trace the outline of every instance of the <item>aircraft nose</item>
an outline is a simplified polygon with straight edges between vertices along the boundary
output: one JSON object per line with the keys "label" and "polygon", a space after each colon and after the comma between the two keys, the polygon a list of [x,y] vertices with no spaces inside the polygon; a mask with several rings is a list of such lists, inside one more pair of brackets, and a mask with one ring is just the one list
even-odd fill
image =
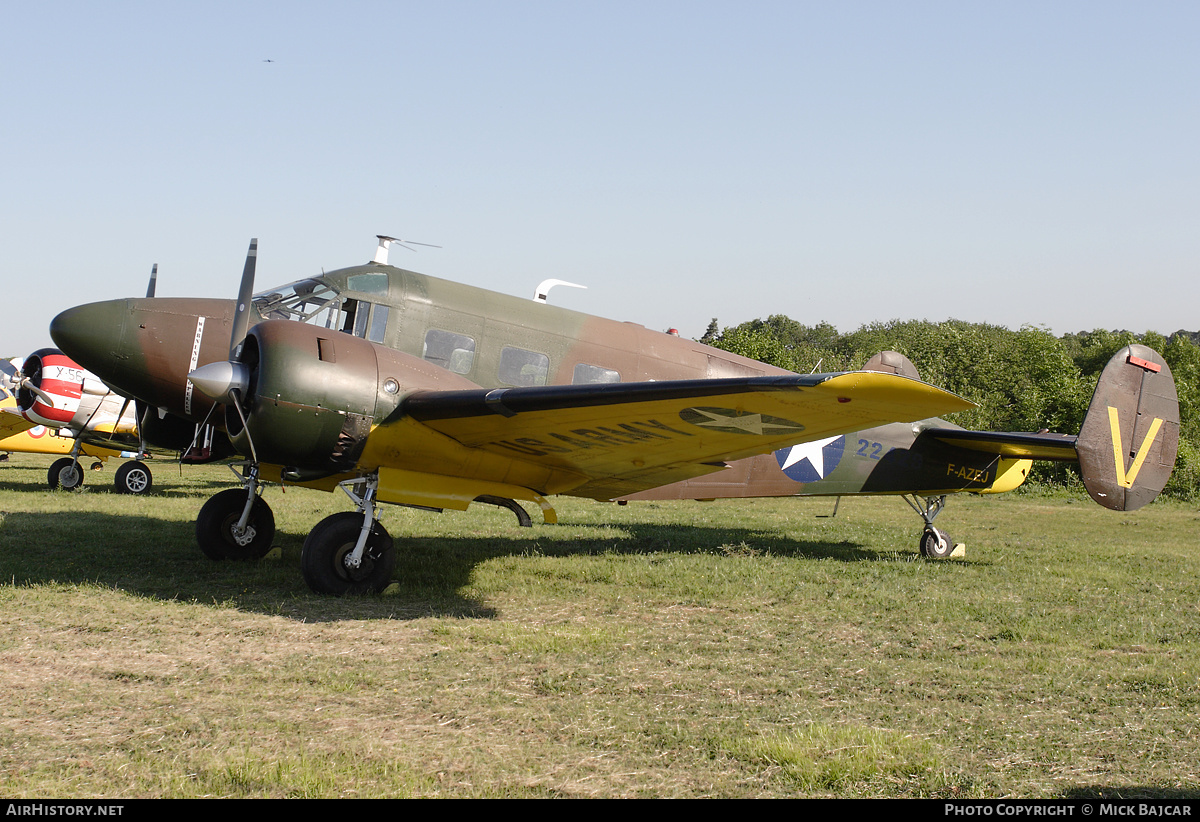
{"label": "aircraft nose", "polygon": [[121,350],[128,308],[125,300],[115,300],[82,305],[61,312],[50,323],[50,335],[56,345],[66,354],[85,368],[99,374],[107,370],[104,366],[112,361],[127,359]]}
{"label": "aircraft nose", "polygon": [[228,359],[233,302],[195,298],[127,298],[77,306],[61,313],[51,321],[50,335],[61,350],[117,392],[178,415],[203,417],[212,404],[208,399],[197,400],[186,376],[199,365]]}

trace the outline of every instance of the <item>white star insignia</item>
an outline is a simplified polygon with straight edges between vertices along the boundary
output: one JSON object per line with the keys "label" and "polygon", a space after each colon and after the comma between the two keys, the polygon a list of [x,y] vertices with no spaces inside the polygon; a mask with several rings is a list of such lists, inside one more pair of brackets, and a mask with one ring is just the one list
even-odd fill
{"label": "white star insignia", "polygon": [[799,426],[774,423],[763,420],[762,414],[757,413],[737,416],[726,416],[712,413],[700,408],[691,409],[707,417],[708,421],[694,422],[697,426],[716,428],[735,428],[747,433],[759,435],[783,433],[795,430],[803,430]]}
{"label": "white star insignia", "polygon": [[823,478],[825,474],[823,448],[839,438],[835,436],[824,439],[792,446],[781,468],[783,471],[801,461],[807,459],[819,476]]}

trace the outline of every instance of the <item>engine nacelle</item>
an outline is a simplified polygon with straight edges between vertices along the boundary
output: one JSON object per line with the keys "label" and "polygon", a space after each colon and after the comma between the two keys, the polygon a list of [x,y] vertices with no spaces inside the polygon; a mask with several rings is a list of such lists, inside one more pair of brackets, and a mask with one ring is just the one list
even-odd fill
{"label": "engine nacelle", "polygon": [[127,437],[136,435],[135,420],[125,400],[112,392],[107,385],[57,349],[40,349],[25,359],[18,380],[17,400],[20,412],[32,422],[67,431],[73,436],[86,429],[95,429],[116,433]]}
{"label": "engine nacelle", "polygon": [[415,390],[478,389],[477,384],[421,359],[344,333],[295,322],[278,320],[260,323],[249,331],[239,359],[248,369],[249,381],[239,406],[226,406],[225,428],[238,451],[264,462],[310,474],[347,472],[354,468],[372,428],[395,411],[404,396]]}
{"label": "engine nacelle", "polygon": [[79,416],[86,420],[89,412],[95,410],[98,400],[87,403],[82,403],[88,374],[79,365],[57,349],[40,349],[25,359],[21,371],[23,379],[17,391],[17,400],[23,414],[29,421],[55,428],[69,427]]}

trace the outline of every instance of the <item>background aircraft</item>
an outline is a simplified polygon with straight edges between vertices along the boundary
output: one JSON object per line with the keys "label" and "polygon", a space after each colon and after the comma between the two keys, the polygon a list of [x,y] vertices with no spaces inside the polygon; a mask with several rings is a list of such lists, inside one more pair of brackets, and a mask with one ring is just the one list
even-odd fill
{"label": "background aircraft", "polygon": [[[95,468],[112,456],[128,456],[141,453],[133,407],[129,400],[115,394],[94,375],[85,370],[57,349],[42,349],[26,357],[19,367],[5,374],[6,396],[0,416],[0,430],[6,437],[0,441],[0,450],[68,455],[54,462],[47,475],[50,488],[75,489],[83,483],[84,475],[78,457],[85,455],[96,458]],[[120,467],[113,478],[117,492],[136,494],[147,493],[153,484],[150,470],[141,460],[131,460]]]}
{"label": "background aircraft", "polygon": [[[7,388],[0,386],[0,451],[6,460],[8,453],[62,454],[72,454],[80,444],[73,438],[60,436],[53,430],[43,425],[33,425],[18,413],[16,400]],[[78,452],[95,459],[92,468],[98,468],[108,457],[118,456],[123,452],[93,445],[83,444]],[[55,481],[67,465],[77,465],[77,455],[55,461],[48,474],[48,480],[54,488]]]}
{"label": "background aircraft", "polygon": [[[536,501],[548,522],[555,518],[547,495],[566,494],[608,500],[723,470],[732,461],[895,422],[910,423],[973,405],[894,370],[798,375],[678,337],[399,269],[386,264],[391,237],[383,237],[373,262],[298,281],[252,298],[257,242],[251,243],[238,300],[128,299],[89,304],[62,312],[50,325],[53,339],[122,394],[142,400],[153,412],[143,416],[142,434],[153,443],[182,421],[189,428],[219,409],[233,446],[245,456],[243,488],[220,492],[205,504],[197,519],[197,542],[213,558],[257,557],[269,550],[274,518],[260,493],[263,480],[345,489],[358,510],[326,518],[306,538],[301,565],[312,589],[335,594],[379,590],[389,581],[395,558],[392,540],[377,520],[377,501],[435,509],[464,509],[474,500],[520,509],[515,500]],[[151,432],[151,416],[163,422]]]}

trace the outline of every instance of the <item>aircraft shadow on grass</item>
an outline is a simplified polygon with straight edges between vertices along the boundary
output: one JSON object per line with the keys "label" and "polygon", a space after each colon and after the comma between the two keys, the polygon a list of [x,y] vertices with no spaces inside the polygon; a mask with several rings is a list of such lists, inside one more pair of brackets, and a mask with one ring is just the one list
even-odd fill
{"label": "aircraft shadow on grass", "polygon": [[243,609],[279,615],[279,598],[288,597],[286,611],[308,621],[379,617],[408,618],[439,615],[493,619],[497,614],[491,606],[461,594],[480,564],[502,557],[570,558],[607,555],[630,556],[642,555],[753,554],[849,562],[876,561],[892,554],[848,540],[803,541],[754,529],[699,525],[628,523],[615,527],[613,535],[556,537],[556,526],[512,530],[511,537],[414,537],[407,539],[395,572],[399,590],[385,597],[352,598],[339,608],[327,599],[312,599],[310,607],[295,574],[305,535],[278,533],[274,544],[280,553],[254,563],[213,563],[189,550],[193,524],[155,518],[81,511],[69,517],[49,518],[39,513],[9,512],[0,523],[0,539],[24,549],[0,553],[0,577],[14,585],[99,584],[136,595],[162,599],[233,602]]}

